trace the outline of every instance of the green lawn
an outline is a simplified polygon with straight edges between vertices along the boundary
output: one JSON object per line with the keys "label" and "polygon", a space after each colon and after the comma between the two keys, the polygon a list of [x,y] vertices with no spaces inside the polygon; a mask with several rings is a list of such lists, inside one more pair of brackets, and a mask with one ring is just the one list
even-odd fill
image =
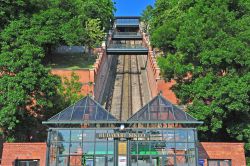
{"label": "green lawn", "polygon": [[67,53],[63,54],[53,54],[52,57],[53,57],[51,62],[49,64],[50,67],[53,68],[60,68],[72,70],[88,68],[92,68],[95,61],[95,57],[88,58],[87,55],[84,55],[80,53]]}

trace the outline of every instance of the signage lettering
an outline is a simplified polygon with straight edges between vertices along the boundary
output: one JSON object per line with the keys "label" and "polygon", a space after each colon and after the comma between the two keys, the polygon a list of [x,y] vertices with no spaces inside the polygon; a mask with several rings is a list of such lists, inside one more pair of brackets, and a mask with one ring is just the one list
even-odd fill
{"label": "signage lettering", "polygon": [[138,133],[98,133],[97,136],[99,138],[146,138],[150,136],[148,134]]}

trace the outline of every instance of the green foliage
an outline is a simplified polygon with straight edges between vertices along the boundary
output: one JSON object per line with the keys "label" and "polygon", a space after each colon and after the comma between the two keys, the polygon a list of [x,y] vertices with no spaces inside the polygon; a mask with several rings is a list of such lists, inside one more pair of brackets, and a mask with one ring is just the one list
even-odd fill
{"label": "green foliage", "polygon": [[43,3],[39,3],[39,0],[14,0],[16,1],[10,0],[1,0],[0,7],[0,30],[4,29],[5,26],[13,20],[17,19],[22,16],[26,16],[28,17],[34,13],[38,12],[40,10],[44,9],[48,5],[48,1],[47,0],[43,0]]}
{"label": "green foliage", "polygon": [[204,125],[199,127],[201,140],[224,141],[244,141],[246,144],[246,149],[250,150],[249,146],[250,140],[250,108],[249,104],[250,84],[250,49],[249,45],[250,33],[250,19],[249,0],[245,1],[237,1],[233,0],[217,1],[208,0],[192,1],[183,0],[179,1],[173,0],[167,1],[161,0],[157,0],[155,6],[150,24],[151,41],[154,46],[161,48],[164,52],[164,57],[158,58],[158,63],[162,71],[162,75],[166,80],[175,79],[177,82],[173,89],[180,100],[182,104],[188,104],[188,109],[191,114],[198,119],[204,121]]}
{"label": "green foliage", "polygon": [[[77,93],[80,85],[77,82],[78,78],[74,75],[72,80],[64,80],[65,89],[61,87],[61,82],[59,78],[50,74],[50,69],[46,68],[44,63],[52,60],[52,49],[59,45],[65,44],[68,45],[88,45],[92,47],[100,43],[100,39],[103,35],[103,29],[107,27],[113,17],[114,6],[111,0],[91,0],[87,1],[77,0],[46,0],[42,1],[34,0],[20,0],[16,1],[4,0],[0,5],[0,87],[0,127],[6,140],[26,141],[31,140],[43,140],[45,128],[41,125],[41,121],[61,110],[64,106],[77,100],[79,95]],[[86,9],[91,5],[96,8]],[[63,90],[59,92],[58,88]]]}
{"label": "green foliage", "polygon": [[144,24],[143,29],[144,32],[147,33],[148,33],[149,27],[149,21],[151,20],[153,8],[151,5],[148,5],[145,10],[144,9],[141,17],[143,18],[141,18]]}
{"label": "green foliage", "polygon": [[250,157],[246,157],[246,162],[247,166],[250,166]]}
{"label": "green foliage", "polygon": [[84,96],[80,93],[81,91],[82,84],[79,81],[79,77],[76,73],[72,72],[71,77],[71,78],[64,77],[62,81],[63,82],[58,89],[59,93],[62,97],[63,95],[64,102],[66,105],[70,105],[73,104],[83,97]]}
{"label": "green foliage", "polygon": [[102,29],[101,31],[100,25],[101,23],[100,19],[89,19],[86,23],[86,30],[85,35],[84,39],[85,37],[85,42],[89,49],[90,49],[96,46],[99,46],[104,37],[104,33]]}

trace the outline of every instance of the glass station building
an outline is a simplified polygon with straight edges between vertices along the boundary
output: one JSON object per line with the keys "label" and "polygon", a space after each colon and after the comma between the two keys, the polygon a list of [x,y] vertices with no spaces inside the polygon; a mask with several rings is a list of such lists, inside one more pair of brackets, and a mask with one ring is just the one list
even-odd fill
{"label": "glass station building", "polygon": [[175,106],[165,99],[160,94],[154,98],[140,110],[126,121],[119,121],[99,104],[90,97],[86,97],[57,114],[44,123],[50,126],[47,143],[48,144],[47,153],[47,165],[50,166],[136,166],[194,166],[198,165],[198,161],[197,132],[194,126],[201,123],[179,108]]}

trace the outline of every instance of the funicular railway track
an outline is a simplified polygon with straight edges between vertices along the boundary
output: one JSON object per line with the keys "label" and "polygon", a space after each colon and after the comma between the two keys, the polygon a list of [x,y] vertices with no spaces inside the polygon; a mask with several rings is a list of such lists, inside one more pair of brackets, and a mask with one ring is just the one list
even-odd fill
{"label": "funicular railway track", "polygon": [[126,120],[133,114],[141,108],[143,104],[143,99],[141,75],[141,68],[139,64],[139,59],[137,55],[120,55],[118,58],[118,62],[117,67],[115,84],[113,92],[111,110],[110,110],[116,117],[117,118],[121,120]]}

